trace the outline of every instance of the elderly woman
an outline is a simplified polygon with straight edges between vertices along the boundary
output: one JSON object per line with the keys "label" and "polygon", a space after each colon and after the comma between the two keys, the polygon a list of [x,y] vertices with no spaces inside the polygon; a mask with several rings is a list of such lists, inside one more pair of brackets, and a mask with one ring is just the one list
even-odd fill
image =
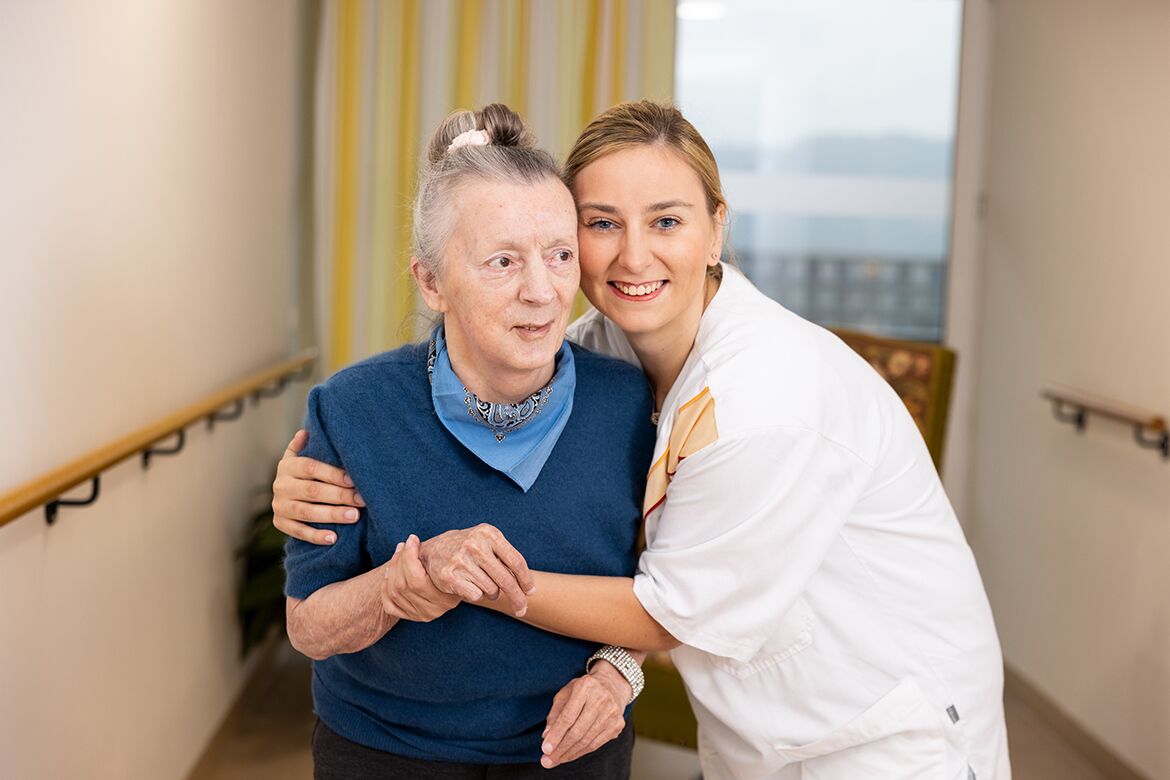
{"label": "elderly woman", "polygon": [[[326,548],[290,539],[286,559],[288,632],[294,647],[314,659],[313,690],[319,722],[312,742],[316,777],[482,778],[544,776],[594,778],[628,778],[632,731],[596,735],[603,748],[550,771],[540,766],[542,730],[559,688],[585,670],[598,645],[539,630],[501,614],[460,604],[460,599],[437,590],[422,567],[464,579],[465,590],[492,597],[501,595],[488,574],[534,566],[563,573],[627,576],[633,571],[646,464],[653,446],[649,393],[638,369],[565,343],[564,335],[578,277],[575,206],[552,158],[535,147],[516,114],[500,105],[455,114],[440,126],[432,140],[415,207],[413,274],[425,303],[443,319],[428,341],[377,356],[340,371],[308,396],[306,455],[347,471],[365,499],[361,523],[331,527],[337,541]],[[587,685],[575,679],[561,701],[609,700],[618,712],[630,701],[630,686],[609,663],[594,663]],[[532,580],[521,576],[508,601],[521,605]],[[526,551],[521,559],[500,533]],[[483,521],[495,528],[460,531]],[[597,727],[612,728],[612,712]]]}

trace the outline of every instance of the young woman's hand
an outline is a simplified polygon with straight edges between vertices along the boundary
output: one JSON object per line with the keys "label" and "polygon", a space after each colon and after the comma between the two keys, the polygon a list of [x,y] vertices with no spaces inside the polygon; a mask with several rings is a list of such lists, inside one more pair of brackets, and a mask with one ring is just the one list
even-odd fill
{"label": "young woman's hand", "polygon": [[273,491],[274,526],[283,533],[303,541],[319,545],[333,544],[337,538],[332,530],[314,528],[306,523],[351,524],[359,519],[358,508],[365,505],[360,495],[355,491],[353,482],[343,470],[309,458],[297,457],[308,441],[307,431],[299,430],[290,443],[278,465]]}
{"label": "young woman's hand", "polygon": [[382,567],[383,573],[381,596],[384,611],[395,618],[419,622],[431,622],[462,602],[458,596],[439,591],[435,586],[419,558],[419,538],[412,534],[405,543],[399,543],[393,558]]}
{"label": "young woman's hand", "polygon": [[543,737],[541,765],[548,769],[574,760],[593,751],[621,734],[625,727],[624,711],[631,694],[630,685],[614,667],[605,661],[597,661],[586,675],[576,678],[558,692],[554,699]]}
{"label": "young woman's hand", "polygon": [[515,615],[520,618],[527,612],[527,595],[534,591],[535,583],[524,558],[495,527],[487,524],[481,524],[472,528],[448,531],[422,543],[421,556],[429,575],[439,589],[474,603],[486,598],[494,601],[502,595],[508,599]]}

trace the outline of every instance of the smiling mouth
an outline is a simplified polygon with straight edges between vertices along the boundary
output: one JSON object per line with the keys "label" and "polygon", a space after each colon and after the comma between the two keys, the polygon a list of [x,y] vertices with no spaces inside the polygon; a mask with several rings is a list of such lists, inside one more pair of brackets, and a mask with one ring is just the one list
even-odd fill
{"label": "smiling mouth", "polygon": [[657,280],[657,281],[634,284],[630,284],[622,282],[612,281],[608,283],[611,287],[619,292],[624,297],[634,299],[647,299],[655,296],[667,283],[665,280]]}

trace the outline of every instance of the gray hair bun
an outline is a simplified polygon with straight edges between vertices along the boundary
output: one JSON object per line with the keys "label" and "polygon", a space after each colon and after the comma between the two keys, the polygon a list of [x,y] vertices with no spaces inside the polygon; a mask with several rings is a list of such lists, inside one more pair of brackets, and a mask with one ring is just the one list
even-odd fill
{"label": "gray hair bun", "polygon": [[431,165],[436,164],[447,154],[452,141],[463,133],[476,130],[486,131],[491,146],[530,149],[536,148],[536,140],[517,113],[505,105],[495,102],[477,111],[458,110],[449,115],[437,128],[428,146],[427,159]]}

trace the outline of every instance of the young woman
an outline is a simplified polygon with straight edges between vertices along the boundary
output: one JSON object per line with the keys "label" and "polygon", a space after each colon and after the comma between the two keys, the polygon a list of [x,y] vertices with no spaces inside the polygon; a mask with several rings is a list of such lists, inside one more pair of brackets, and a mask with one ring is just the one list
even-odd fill
{"label": "young woman", "polygon": [[[1002,660],[993,621],[976,566],[920,435],[897,395],[867,364],[832,334],[792,314],[756,290],[737,270],[719,262],[727,211],[713,155],[696,130],[673,108],[642,102],[618,105],[590,123],[569,155],[565,176],[577,205],[582,287],[596,309],[569,329],[571,339],[642,366],[655,395],[657,440],[643,506],[646,546],[634,578],[572,576],[538,571],[523,620],[554,633],[646,650],[670,647],[700,724],[700,756],[705,778],[1009,778],[1002,708]],[[274,502],[282,531],[311,538],[314,531],[292,523],[346,510],[305,505],[304,462],[287,460]],[[459,583],[432,571],[438,589],[457,594]],[[549,731],[560,737],[565,714],[554,712]],[[508,604],[477,599],[483,606],[508,610]]]}

